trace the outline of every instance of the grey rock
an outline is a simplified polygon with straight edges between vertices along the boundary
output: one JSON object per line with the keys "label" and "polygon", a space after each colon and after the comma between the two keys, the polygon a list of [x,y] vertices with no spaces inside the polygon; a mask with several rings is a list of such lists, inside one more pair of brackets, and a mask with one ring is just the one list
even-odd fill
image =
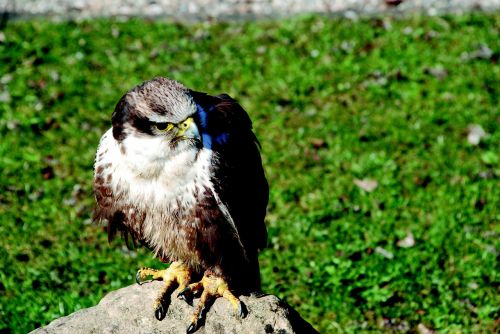
{"label": "grey rock", "polygon": [[[57,319],[46,326],[35,330],[31,334],[49,334],[70,333],[75,334],[104,333],[108,334],[117,333],[164,334],[169,333],[186,333],[194,308],[184,302],[173,297],[165,319],[158,321],[154,316],[153,302],[163,287],[163,282],[156,281],[140,285],[134,285],[117,290],[106,295],[96,306],[78,311],[68,316]],[[248,296],[241,296],[240,300],[246,304],[249,312],[246,318],[241,319],[226,299],[218,298],[207,313],[204,325],[197,330],[196,334],[233,334],[256,333],[278,333],[282,334],[305,333],[317,333],[312,326],[302,319],[298,313],[274,295],[267,295],[262,297]],[[199,301],[195,298],[194,305]]]}

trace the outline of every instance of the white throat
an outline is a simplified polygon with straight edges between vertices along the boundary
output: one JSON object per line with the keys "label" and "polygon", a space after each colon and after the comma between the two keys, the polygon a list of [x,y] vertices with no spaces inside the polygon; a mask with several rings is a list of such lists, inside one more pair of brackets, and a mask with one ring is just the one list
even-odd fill
{"label": "white throat", "polygon": [[[128,192],[127,196],[133,204],[142,206],[151,209],[162,209],[172,201],[177,199],[180,193],[190,194],[191,191],[185,192],[186,188],[194,188],[195,185],[211,187],[209,172],[210,162],[212,155],[212,151],[188,145],[183,146],[182,142],[173,150],[162,137],[129,136],[121,143],[114,140],[111,128],[102,138],[98,150],[98,156],[101,151],[108,151],[98,163],[104,165],[110,163],[111,172],[113,176],[111,182],[111,187],[114,193],[119,192]],[[186,200],[188,202],[195,201],[194,197]]]}

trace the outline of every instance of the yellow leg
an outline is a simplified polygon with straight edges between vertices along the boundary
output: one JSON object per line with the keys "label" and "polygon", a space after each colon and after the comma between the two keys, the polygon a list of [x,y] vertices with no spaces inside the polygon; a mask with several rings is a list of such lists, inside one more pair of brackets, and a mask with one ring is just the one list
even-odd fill
{"label": "yellow leg", "polygon": [[[143,268],[139,269],[136,275],[136,280],[138,284],[142,285],[149,276],[153,280],[162,280],[165,282],[165,286],[156,300],[154,304],[155,311],[155,315],[158,320],[163,320],[170,304],[170,297],[177,284],[180,291],[185,290],[186,287],[190,280],[192,272],[190,268],[180,262],[173,262],[166,270],[160,270],[149,268]],[[183,294],[181,298],[185,300],[186,302],[191,303],[191,299],[189,294]]]}
{"label": "yellow leg", "polygon": [[208,300],[214,298],[222,297],[228,300],[241,317],[244,318],[248,312],[245,305],[231,292],[226,281],[222,278],[211,275],[204,275],[200,282],[193,283],[188,286],[179,293],[179,297],[186,293],[195,293],[203,289],[200,299],[191,319],[191,323],[187,329],[187,333],[192,333],[197,330],[199,322],[203,316],[204,311]]}

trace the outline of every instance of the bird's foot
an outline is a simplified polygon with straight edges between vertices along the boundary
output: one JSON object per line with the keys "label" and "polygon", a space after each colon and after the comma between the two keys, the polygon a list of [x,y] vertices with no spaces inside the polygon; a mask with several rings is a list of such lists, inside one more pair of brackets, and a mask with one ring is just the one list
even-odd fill
{"label": "bird's foot", "polygon": [[[178,285],[180,291],[184,291],[191,278],[192,271],[184,264],[176,261],[171,264],[167,269],[161,270],[146,268],[140,268],[136,274],[136,282],[140,285],[153,280],[162,280],[165,282],[165,286],[156,300],[154,304],[155,316],[158,320],[162,320],[165,318],[170,302],[170,297],[176,286]],[[182,297],[188,304],[192,305],[192,294],[186,293]],[[151,280],[145,280],[150,276]]]}
{"label": "bird's foot", "polygon": [[192,316],[191,322],[187,329],[188,334],[195,332],[203,322],[205,314],[209,304],[216,298],[222,297],[228,300],[240,317],[244,318],[249,313],[244,303],[239,300],[230,290],[226,281],[222,278],[215,276],[205,274],[200,282],[193,283],[186,287],[178,293],[178,298],[182,298],[185,294],[192,296],[202,291],[200,299],[195,311]]}

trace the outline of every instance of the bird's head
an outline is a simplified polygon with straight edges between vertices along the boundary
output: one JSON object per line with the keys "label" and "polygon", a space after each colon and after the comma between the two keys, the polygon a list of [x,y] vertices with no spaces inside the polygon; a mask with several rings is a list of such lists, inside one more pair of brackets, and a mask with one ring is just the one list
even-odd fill
{"label": "bird's head", "polygon": [[148,160],[159,160],[169,158],[176,154],[200,147],[201,140],[200,133],[195,121],[197,107],[187,88],[175,81],[160,77],[146,82],[131,89],[119,101],[112,116],[113,136],[120,144],[123,152],[133,151],[133,155],[138,155]]}

